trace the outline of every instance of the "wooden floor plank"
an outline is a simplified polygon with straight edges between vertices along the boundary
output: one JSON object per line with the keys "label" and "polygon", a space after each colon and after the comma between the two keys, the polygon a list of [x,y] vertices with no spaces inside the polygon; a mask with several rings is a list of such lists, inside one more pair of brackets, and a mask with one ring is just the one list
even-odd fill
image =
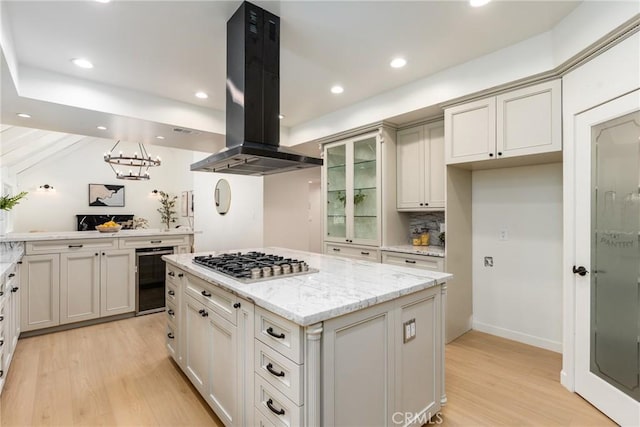
{"label": "wooden floor plank", "polygon": [[[20,340],[0,401],[0,426],[37,426],[44,425],[73,426],[222,426],[222,424],[168,355],[164,345],[166,315],[160,313]],[[446,347],[446,383],[448,402],[441,413],[442,425],[450,427],[467,426],[611,426],[616,425],[576,394],[569,392],[560,385],[561,355],[479,332],[471,331]]]}

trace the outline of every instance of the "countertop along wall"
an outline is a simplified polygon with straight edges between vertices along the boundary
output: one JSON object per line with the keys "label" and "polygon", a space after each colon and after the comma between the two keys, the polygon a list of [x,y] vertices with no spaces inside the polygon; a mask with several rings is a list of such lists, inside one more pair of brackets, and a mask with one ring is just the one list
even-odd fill
{"label": "countertop along wall", "polygon": [[[178,197],[176,209],[179,213],[180,193],[192,188],[192,173],[188,170],[192,159],[192,153],[188,151],[145,144],[146,149],[154,157],[159,154],[163,165],[149,169],[151,179],[147,181],[134,181],[118,180],[108,164],[103,161],[103,155],[113,147],[116,141],[106,139],[82,141],[69,149],[58,153],[17,175],[16,179],[19,191],[29,191],[28,196],[13,209],[13,232],[46,231],[73,231],[77,228],[75,214],[133,214],[137,217],[145,217],[149,222],[149,228],[161,228],[160,215],[157,210],[160,206],[158,199],[151,192],[155,189],[162,190]],[[89,183],[125,185],[125,207],[95,207],[88,204],[88,187]],[[126,153],[139,151],[137,143],[121,142],[117,149]],[[49,184],[55,188],[54,192],[38,192],[39,185]],[[179,224],[188,225],[185,218],[179,217],[174,226]]]}

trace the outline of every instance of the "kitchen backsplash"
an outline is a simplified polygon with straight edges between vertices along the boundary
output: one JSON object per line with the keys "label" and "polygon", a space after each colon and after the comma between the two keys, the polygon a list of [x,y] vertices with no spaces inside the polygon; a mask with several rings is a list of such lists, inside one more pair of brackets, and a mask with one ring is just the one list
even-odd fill
{"label": "kitchen backsplash", "polygon": [[421,232],[425,228],[429,230],[430,238],[430,246],[444,246],[439,237],[440,235],[440,224],[444,224],[445,220],[445,214],[443,210],[442,212],[414,213],[410,213],[410,227],[408,236],[408,240],[411,241],[412,234],[416,231]]}

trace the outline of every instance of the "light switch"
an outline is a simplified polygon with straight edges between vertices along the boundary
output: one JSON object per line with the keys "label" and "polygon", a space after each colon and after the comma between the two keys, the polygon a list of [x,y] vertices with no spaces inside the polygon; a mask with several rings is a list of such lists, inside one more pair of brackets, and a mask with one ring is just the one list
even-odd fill
{"label": "light switch", "polygon": [[406,343],[414,339],[416,335],[416,330],[415,317],[414,319],[410,319],[410,320],[403,323],[403,342]]}

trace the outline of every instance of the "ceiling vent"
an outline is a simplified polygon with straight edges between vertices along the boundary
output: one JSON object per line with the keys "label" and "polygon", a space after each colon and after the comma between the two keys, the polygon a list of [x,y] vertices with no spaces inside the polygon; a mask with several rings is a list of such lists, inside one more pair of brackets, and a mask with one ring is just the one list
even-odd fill
{"label": "ceiling vent", "polygon": [[186,135],[200,135],[201,133],[200,131],[192,130],[193,129],[179,128],[173,128],[173,130],[174,132]]}

